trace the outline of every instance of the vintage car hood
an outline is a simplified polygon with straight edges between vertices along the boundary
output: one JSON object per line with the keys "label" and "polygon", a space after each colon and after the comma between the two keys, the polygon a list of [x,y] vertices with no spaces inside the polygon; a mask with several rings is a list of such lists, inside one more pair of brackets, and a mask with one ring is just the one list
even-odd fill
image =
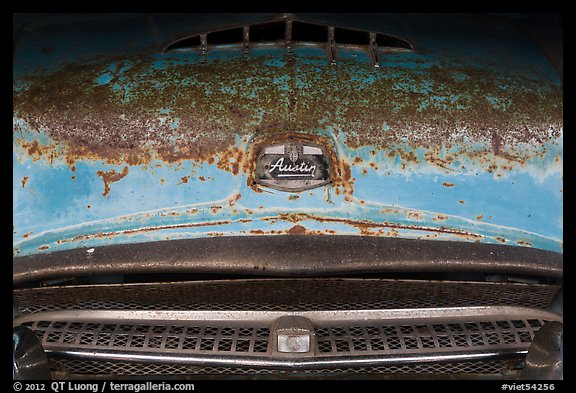
{"label": "vintage car hood", "polygon": [[[311,45],[294,46],[289,53],[283,45],[266,45],[245,50],[233,45],[210,49],[205,56],[199,50],[162,52],[175,37],[214,29],[211,15],[164,15],[80,16],[73,18],[55,15],[47,21],[27,15],[15,28],[13,100],[13,253],[19,256],[85,247],[216,236],[243,236],[296,234],[359,235],[504,244],[562,252],[563,94],[560,75],[530,38],[512,25],[497,21],[487,27],[482,16],[454,21],[442,16],[411,15],[371,17],[303,15],[302,19],[389,33],[412,42],[414,49],[381,49],[377,68],[363,48],[338,48],[336,65],[328,63],[325,48]],[[259,186],[253,182],[255,151],[259,144],[290,136],[326,145],[334,165],[331,184],[301,192],[284,192]],[[263,15],[219,15],[219,27],[264,21],[275,16]]]}

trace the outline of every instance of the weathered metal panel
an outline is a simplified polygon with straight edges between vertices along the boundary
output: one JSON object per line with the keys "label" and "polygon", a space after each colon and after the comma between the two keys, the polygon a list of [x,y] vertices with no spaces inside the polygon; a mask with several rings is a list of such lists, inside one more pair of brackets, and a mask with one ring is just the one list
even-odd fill
{"label": "weathered metal panel", "polygon": [[[168,18],[130,16],[128,27],[121,20],[109,22],[107,36],[96,35],[104,21],[73,27],[79,34],[61,36],[53,26],[23,29],[16,47],[14,78],[13,185],[14,255],[23,255],[101,245],[214,236],[300,234],[349,234],[511,244],[562,252],[563,140],[563,91],[558,72],[521,32],[498,24],[488,27],[474,20],[448,24],[441,17],[407,16],[386,19],[395,33],[410,31],[416,50],[380,50],[378,69],[363,48],[338,49],[336,66],[328,63],[324,47],[296,46],[289,53],[281,45],[251,48],[248,59],[242,48],[222,47],[202,56],[199,51],[158,53],[176,28],[164,23]],[[333,171],[331,184],[296,194],[260,187],[253,182],[253,168],[259,145],[287,135],[320,143],[329,150]]]}

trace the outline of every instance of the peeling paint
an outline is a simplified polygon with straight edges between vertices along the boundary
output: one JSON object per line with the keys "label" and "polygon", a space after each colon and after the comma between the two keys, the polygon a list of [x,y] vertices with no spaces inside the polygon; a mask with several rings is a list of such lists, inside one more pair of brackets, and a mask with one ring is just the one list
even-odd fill
{"label": "peeling paint", "polygon": [[107,172],[101,171],[97,171],[97,175],[103,179],[104,185],[104,189],[103,196],[107,196],[110,191],[110,184],[119,181],[123,178],[128,174],[128,166],[124,166],[124,167],[120,173],[113,169]]}
{"label": "peeling paint", "polygon": [[[39,158],[53,152],[56,145],[72,161],[83,157],[104,160],[111,164],[139,165],[157,159],[170,163],[191,160],[198,162],[217,162],[218,167],[238,175],[243,169],[244,153],[234,145],[236,135],[271,134],[289,130],[316,130],[330,123],[339,132],[346,132],[345,142],[352,150],[368,146],[386,151],[389,158],[397,158],[407,166],[418,166],[422,162],[448,169],[458,157],[473,157],[477,162],[486,157],[485,170],[494,170],[492,159],[505,159],[514,167],[545,152],[525,148],[527,144],[535,147],[560,136],[562,128],[562,89],[552,84],[535,83],[515,75],[499,75],[479,68],[444,65],[413,69],[391,68],[376,71],[354,62],[344,62],[341,67],[322,69],[322,79],[318,78],[317,66],[294,60],[281,69],[266,66],[266,58],[254,57],[249,64],[240,59],[230,58],[199,63],[165,55],[161,60],[145,57],[130,59],[134,66],[122,73],[125,86],[131,86],[129,94],[120,95],[107,84],[95,85],[88,83],[115,59],[103,59],[100,64],[70,65],[50,76],[31,76],[22,79],[30,86],[27,91],[14,93],[14,115],[25,121],[30,129],[44,130],[54,142],[53,146],[21,142],[30,156]],[[430,95],[418,91],[424,83],[436,87],[437,93],[465,100],[466,111],[455,110],[451,107],[419,109],[420,103],[430,100]],[[479,97],[497,92],[510,104],[505,110],[483,105]],[[171,105],[170,116],[179,119],[177,125],[169,126],[159,121],[166,105]],[[368,73],[375,78],[369,86],[352,81],[352,75]],[[315,90],[299,88],[298,80],[314,81]],[[173,95],[184,87],[176,84],[187,79],[186,94]],[[467,82],[460,82],[450,76],[468,74]],[[450,155],[443,152],[457,145],[461,150]],[[380,132],[383,121],[390,127],[386,133]],[[277,78],[279,71],[288,77],[279,82]],[[494,85],[505,85],[505,89],[494,90]]]}
{"label": "peeling paint", "polygon": [[[194,51],[168,54],[142,52],[101,55],[89,61],[71,61],[43,72],[33,68],[18,69],[13,91],[14,125],[13,132],[15,251],[19,255],[78,246],[192,237],[240,235],[340,234],[492,242],[562,251],[563,85],[530,52],[524,55],[534,66],[518,68],[516,63],[466,56],[459,52],[435,52],[423,42],[425,50],[386,53],[378,69],[359,58],[341,57],[335,67],[326,62],[321,48],[289,52],[278,46],[252,50],[248,62],[242,50],[213,48],[205,58]],[[326,149],[331,169],[331,183],[308,193],[283,193],[260,186],[253,181],[254,160],[263,145],[291,137],[320,144]],[[509,59],[508,53],[496,53],[491,59]]]}

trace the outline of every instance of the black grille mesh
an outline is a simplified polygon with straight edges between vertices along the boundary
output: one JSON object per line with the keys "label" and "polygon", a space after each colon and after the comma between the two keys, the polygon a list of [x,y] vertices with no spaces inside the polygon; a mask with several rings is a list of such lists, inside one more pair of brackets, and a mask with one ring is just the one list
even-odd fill
{"label": "black grille mesh", "polygon": [[358,309],[363,310],[405,308],[494,306],[519,306],[542,309],[547,309],[552,303],[560,288],[552,285],[505,284],[487,283],[425,281],[333,279],[271,279],[267,280],[247,280],[213,281],[140,285],[97,286],[14,290],[14,298],[23,314],[47,311],[75,309],[100,310],[216,310],[290,311],[343,310]]}

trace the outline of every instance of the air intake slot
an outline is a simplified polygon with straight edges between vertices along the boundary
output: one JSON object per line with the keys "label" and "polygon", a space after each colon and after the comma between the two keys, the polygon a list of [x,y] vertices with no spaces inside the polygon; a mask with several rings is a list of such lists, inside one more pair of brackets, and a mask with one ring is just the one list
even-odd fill
{"label": "air intake slot", "polygon": [[200,47],[201,43],[200,35],[195,35],[197,36],[188,37],[180,39],[169,45],[163,52],[170,52],[190,49],[191,48],[195,48]]}
{"label": "air intake slot", "polygon": [[277,44],[284,45],[287,50],[291,49],[293,43],[298,44],[316,44],[327,48],[328,57],[331,64],[336,64],[337,50],[338,46],[355,46],[363,48],[369,52],[375,66],[379,66],[378,49],[413,50],[412,44],[404,39],[383,33],[299,21],[287,18],[283,20],[242,26],[237,26],[227,29],[193,35],[180,38],[166,45],[162,52],[193,50],[200,50],[202,54],[206,54],[209,50],[222,45],[240,45],[244,48],[245,53],[249,53],[249,48],[257,45],[268,44]]}
{"label": "air intake slot", "polygon": [[281,41],[285,40],[285,21],[275,22],[259,24],[254,25],[250,26],[250,42],[258,44],[267,43]]}
{"label": "air intake slot", "polygon": [[365,31],[349,29],[339,28],[335,28],[335,40],[338,44],[355,45],[367,45],[369,41],[369,33]]}
{"label": "air intake slot", "polygon": [[309,42],[326,43],[328,39],[328,27],[326,26],[294,21],[292,29],[292,40],[302,42]]}
{"label": "air intake slot", "polygon": [[376,42],[378,47],[389,48],[398,48],[412,50],[413,46],[407,41],[390,35],[378,33],[376,35]]}
{"label": "air intake slot", "polygon": [[243,35],[242,28],[235,28],[233,29],[229,29],[218,31],[208,34],[208,45],[209,47],[221,45],[238,44],[243,42]]}

